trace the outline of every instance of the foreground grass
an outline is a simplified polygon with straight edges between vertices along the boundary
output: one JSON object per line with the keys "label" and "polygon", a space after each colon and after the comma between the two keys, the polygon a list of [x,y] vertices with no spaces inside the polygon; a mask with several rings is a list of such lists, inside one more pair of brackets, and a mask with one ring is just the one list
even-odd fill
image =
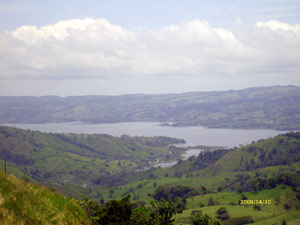
{"label": "foreground grass", "polygon": [[49,224],[55,224],[59,225],[64,224],[90,224],[88,219],[84,211],[77,203],[75,199],[68,199],[57,193],[53,192],[49,189],[41,186],[24,181],[13,176],[6,176],[0,171],[0,224],[11,225],[19,225],[28,224],[32,225]]}

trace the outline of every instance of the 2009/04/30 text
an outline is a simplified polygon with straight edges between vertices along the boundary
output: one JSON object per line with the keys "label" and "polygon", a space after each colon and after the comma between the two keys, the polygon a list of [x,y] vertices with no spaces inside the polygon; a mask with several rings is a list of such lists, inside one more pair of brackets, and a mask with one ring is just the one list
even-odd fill
{"label": "2009/04/30 text", "polygon": [[263,199],[257,200],[252,200],[246,199],[248,200],[240,200],[239,204],[242,205],[259,205],[259,204],[263,205],[267,205],[271,204],[271,200],[261,200]]}

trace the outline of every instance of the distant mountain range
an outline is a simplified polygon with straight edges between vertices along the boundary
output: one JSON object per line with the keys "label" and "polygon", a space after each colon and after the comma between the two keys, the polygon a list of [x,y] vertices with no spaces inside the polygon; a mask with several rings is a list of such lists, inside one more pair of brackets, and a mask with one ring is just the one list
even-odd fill
{"label": "distant mountain range", "polygon": [[160,122],[168,126],[205,126],[215,128],[268,128],[282,130],[300,130],[300,87],[296,86],[273,86],[269,87],[250,88],[241,90],[218,91],[206,92],[194,92],[179,94],[158,94],[154,95],[140,94],[113,96],[83,96],[61,97],[55,96],[33,97],[26,96],[22,97],[4,96],[0,97],[0,123],[34,123],[65,122],[80,121],[92,123],[112,123],[119,122],[152,121]]}

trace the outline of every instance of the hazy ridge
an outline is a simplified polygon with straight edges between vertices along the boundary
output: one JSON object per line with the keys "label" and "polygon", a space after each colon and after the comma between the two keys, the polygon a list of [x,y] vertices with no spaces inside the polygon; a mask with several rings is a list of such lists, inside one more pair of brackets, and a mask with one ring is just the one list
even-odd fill
{"label": "hazy ridge", "polygon": [[94,123],[108,123],[142,121],[156,121],[164,123],[173,122],[171,126],[196,126],[198,125],[217,128],[221,127],[226,128],[268,128],[282,130],[295,130],[300,129],[300,87],[294,86],[275,86],[269,87],[250,88],[234,91],[195,92],[179,94],[163,94],[151,95],[141,94],[114,96],[84,96],[62,97],[55,96],[33,97],[0,97],[0,123],[39,123],[80,121]]}

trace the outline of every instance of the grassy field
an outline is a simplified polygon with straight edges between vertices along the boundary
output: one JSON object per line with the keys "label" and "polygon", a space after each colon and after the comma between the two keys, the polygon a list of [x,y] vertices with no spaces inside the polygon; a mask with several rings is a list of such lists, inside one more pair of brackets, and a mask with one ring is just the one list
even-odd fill
{"label": "grassy field", "polygon": [[26,224],[35,225],[46,224],[77,224],[86,225],[91,224],[84,211],[77,203],[76,199],[67,199],[60,194],[47,188],[19,179],[11,175],[6,177],[0,170],[0,224],[11,225],[21,225]]}
{"label": "grassy field", "polygon": [[[202,196],[196,196],[187,200],[187,208],[182,214],[178,214],[175,216],[176,220],[176,224],[192,224],[188,223],[190,216],[193,211],[201,210],[203,214],[207,214],[212,217],[216,219],[216,211],[221,207],[225,207],[228,211],[231,218],[239,217],[244,216],[252,216],[255,222],[254,224],[281,224],[283,217],[290,225],[290,222],[296,223],[300,218],[300,211],[293,206],[289,209],[285,209],[284,204],[287,203],[296,202],[297,200],[295,194],[289,187],[280,186],[274,189],[261,191],[256,194],[252,193],[242,193],[250,200],[270,200],[272,204],[260,204],[261,210],[255,210],[251,204],[247,205],[238,205],[239,200],[241,199],[241,195],[233,192],[224,192],[209,194]],[[214,200],[216,205],[208,206],[208,203],[210,198]]]}

